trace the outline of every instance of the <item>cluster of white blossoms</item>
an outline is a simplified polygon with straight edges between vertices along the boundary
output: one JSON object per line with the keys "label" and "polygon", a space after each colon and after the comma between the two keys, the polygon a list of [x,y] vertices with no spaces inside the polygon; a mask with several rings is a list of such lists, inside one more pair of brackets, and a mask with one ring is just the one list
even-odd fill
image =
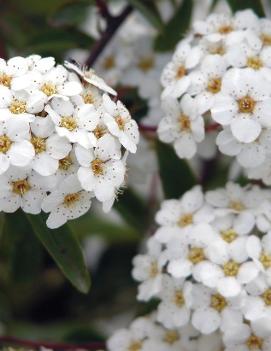
{"label": "cluster of white blossoms", "polygon": [[123,104],[116,97],[110,98],[117,93],[91,70],[82,70],[77,66],[68,62],[64,65],[56,65],[54,57],[43,58],[37,55],[26,57],[14,57],[7,61],[0,59],[0,211],[13,212],[20,208],[27,213],[38,214],[42,210],[50,214],[46,223],[51,229],[63,224],[69,219],[77,218],[90,210],[91,198],[95,197],[102,203],[105,210],[110,209],[120,188],[125,182],[127,152],[135,153],[139,139],[138,127]]}
{"label": "cluster of white blossoms", "polygon": [[271,162],[271,120],[270,116],[271,102],[271,21],[265,18],[258,18],[251,10],[239,11],[233,16],[222,14],[212,14],[204,21],[196,21],[193,25],[191,33],[178,44],[171,60],[164,69],[161,78],[161,82],[163,86],[162,101],[164,116],[159,125],[158,132],[160,139],[165,142],[173,144],[177,154],[181,158],[192,158],[201,148],[201,144],[210,131],[217,131],[216,143],[220,151],[224,154],[235,157],[240,165],[245,168],[251,178],[263,179],[266,183],[271,184],[271,174],[269,166]]}
{"label": "cluster of white blossoms", "polygon": [[[163,202],[161,208],[156,215],[156,221],[159,227],[147,243],[147,252],[134,257],[132,276],[140,283],[137,296],[139,301],[148,301],[155,298],[158,302],[155,318],[163,327],[155,327],[162,336],[151,341],[166,340],[167,345],[163,344],[153,350],[206,350],[202,348],[195,348],[194,343],[195,338],[190,335],[191,325],[200,335],[212,336],[218,332],[225,348],[219,343],[213,344],[212,337],[205,339],[210,341],[208,351],[269,351],[271,347],[271,191],[252,186],[243,187],[229,182],[226,187],[203,194],[200,186],[196,186],[178,199],[167,200]],[[134,347],[123,342],[118,350],[127,351],[134,350],[139,351],[152,349],[144,346],[152,336],[145,333]],[[121,335],[134,341],[133,327],[129,332],[117,334],[109,340],[110,351],[117,350],[116,346]],[[179,346],[189,338],[192,346]],[[176,333],[183,333],[187,336],[179,338]],[[147,326],[143,331],[148,334]],[[172,338],[164,337],[172,334]]]}

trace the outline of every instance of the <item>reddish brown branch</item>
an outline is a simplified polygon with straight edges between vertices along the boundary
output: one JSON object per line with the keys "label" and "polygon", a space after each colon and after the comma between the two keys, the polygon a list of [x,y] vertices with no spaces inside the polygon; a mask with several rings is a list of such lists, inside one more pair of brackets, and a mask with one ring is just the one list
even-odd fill
{"label": "reddish brown branch", "polygon": [[80,344],[61,343],[45,342],[40,342],[30,340],[26,340],[10,336],[1,336],[0,339],[0,345],[17,345],[23,347],[34,349],[38,349],[42,347],[44,347],[55,350],[98,350],[105,349],[105,343],[101,342],[84,343]]}
{"label": "reddish brown branch", "polygon": [[3,40],[4,39],[0,37],[0,58],[5,59],[7,59],[7,55],[5,46]]}
{"label": "reddish brown branch", "polygon": [[[89,67],[93,66],[100,54],[102,53],[106,46],[112,38],[121,25],[129,15],[132,12],[133,8],[131,5],[127,5],[119,15],[114,17],[109,14],[108,9],[104,7],[104,1],[97,1],[97,5],[100,10],[100,11],[105,11],[107,12],[103,14],[106,15],[107,22],[107,26],[105,30],[102,34],[100,39],[95,43],[91,50],[91,52],[89,56],[86,61],[86,66]],[[99,3],[101,7],[102,5],[102,10],[101,9],[98,5]]]}
{"label": "reddish brown branch", "polygon": [[107,4],[106,1],[102,0],[96,0],[96,5],[98,9],[99,12],[104,19],[108,22],[112,19],[113,16],[112,16],[110,12]]}
{"label": "reddish brown branch", "polygon": [[[151,132],[155,133],[157,131],[157,127],[155,126],[150,126],[142,124],[139,123],[139,130],[142,132]],[[209,125],[205,127],[205,131],[208,132],[214,131],[218,130],[219,126],[219,124],[217,123],[212,123],[214,124],[209,124]]]}

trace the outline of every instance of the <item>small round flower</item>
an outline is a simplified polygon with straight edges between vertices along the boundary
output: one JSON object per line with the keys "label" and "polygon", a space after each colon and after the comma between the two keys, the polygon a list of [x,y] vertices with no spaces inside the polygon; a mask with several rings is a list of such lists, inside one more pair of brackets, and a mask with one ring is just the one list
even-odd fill
{"label": "small round flower", "polygon": [[176,99],[168,98],[163,101],[164,108],[166,115],[161,121],[158,127],[158,134],[161,141],[168,143],[173,143],[175,151],[180,158],[192,158],[195,154],[197,150],[197,144],[203,141],[205,132],[204,129],[204,122],[202,117],[199,113],[195,101],[188,95],[184,95],[179,103]]}
{"label": "small round flower", "polygon": [[162,257],[160,257],[162,249],[160,243],[155,240],[155,238],[153,238],[148,241],[148,255],[137,255],[133,260],[133,266],[132,275],[134,279],[140,282],[138,294],[137,298],[144,301],[148,300],[152,297],[157,296],[161,290],[162,286],[162,270],[164,263]]}
{"label": "small round flower", "polygon": [[96,148],[93,150],[88,150],[79,145],[76,146],[75,151],[77,159],[80,165],[78,172],[78,178],[83,188],[87,191],[93,191],[98,200],[103,202],[112,198],[117,190],[122,184],[124,181],[125,171],[125,163],[119,158],[121,157],[120,146],[116,139],[109,135],[105,135],[98,140]]}
{"label": "small round flower", "polygon": [[165,88],[163,92],[163,97],[172,96],[170,97],[176,98],[180,97],[183,93],[187,92],[191,83],[191,79],[189,76],[189,71],[193,69],[199,62],[202,54],[199,47],[191,47],[190,44],[184,41],[179,44],[173,56],[172,61],[168,63],[163,71],[161,78],[161,85]]}
{"label": "small round flower", "polygon": [[110,132],[119,139],[120,143],[130,152],[135,153],[137,148],[136,146],[139,141],[139,134],[138,127],[135,121],[131,117],[129,112],[124,105],[120,101],[114,102],[108,95],[104,94],[103,97],[103,105],[106,111],[103,118],[105,124]]}
{"label": "small round flower", "polygon": [[86,213],[89,209],[91,205],[91,198],[93,195],[89,192],[84,191],[81,186],[76,175],[70,175],[60,184],[57,190],[53,191],[43,200],[42,205],[42,210],[47,213],[50,213],[46,223],[49,228],[52,229],[56,228],[66,223],[68,220],[77,218],[81,216]]}
{"label": "small round flower", "polygon": [[192,285],[190,282],[186,282],[182,279],[175,279],[164,274],[162,282],[162,289],[159,295],[161,301],[159,304],[157,312],[157,320],[163,324],[167,328],[172,328],[181,327],[189,323],[190,317],[191,293]]}
{"label": "small round flower", "polygon": [[33,171],[23,168],[11,167],[5,174],[1,176],[0,206],[1,211],[9,213],[14,212],[21,207],[24,212],[34,214],[39,214],[41,211],[41,204],[46,195],[47,188],[43,186],[41,177]]}

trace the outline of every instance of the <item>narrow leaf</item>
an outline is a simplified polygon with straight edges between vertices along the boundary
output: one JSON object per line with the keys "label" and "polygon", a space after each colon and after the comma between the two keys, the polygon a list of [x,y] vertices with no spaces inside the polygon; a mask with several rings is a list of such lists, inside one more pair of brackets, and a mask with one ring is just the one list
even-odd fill
{"label": "narrow leaf", "polygon": [[258,16],[263,17],[265,16],[265,14],[262,2],[261,0],[227,0],[229,5],[231,8],[233,12],[246,9],[252,9]]}
{"label": "narrow leaf", "polygon": [[169,21],[164,27],[164,30],[160,33],[156,39],[155,44],[155,49],[159,51],[166,51],[173,50],[177,43],[183,36],[189,27],[192,13],[193,5],[193,0],[184,0],[179,6],[177,10],[173,16]]}
{"label": "narrow leaf", "polygon": [[191,170],[186,161],[179,159],[170,145],[164,144],[159,141],[157,143],[157,152],[158,156],[160,177],[163,185],[164,193],[166,198],[176,198],[180,196],[196,184],[195,177]]}
{"label": "narrow leaf", "polygon": [[83,256],[78,240],[73,235],[67,225],[65,225],[57,229],[53,230],[48,229],[42,216],[34,215],[26,215],[32,227],[34,232],[53,258],[63,273],[69,280],[81,293],[88,293],[90,286],[90,278],[84,261]]}

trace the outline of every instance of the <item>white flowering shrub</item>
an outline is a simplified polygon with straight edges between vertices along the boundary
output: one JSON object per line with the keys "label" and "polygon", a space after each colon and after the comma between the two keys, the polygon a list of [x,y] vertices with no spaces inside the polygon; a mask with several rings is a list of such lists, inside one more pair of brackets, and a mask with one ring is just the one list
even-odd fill
{"label": "white flowering shrub", "polygon": [[116,98],[116,92],[91,70],[82,70],[76,65],[67,62],[63,65],[56,65],[54,58],[33,55],[25,58],[17,57],[0,61],[0,113],[1,117],[0,148],[0,210],[9,213],[14,212],[19,208],[29,214],[39,214],[42,210],[49,214],[47,224],[49,228],[56,228],[62,225],[68,220],[80,217],[88,211],[91,205],[91,198],[101,201],[106,212],[110,209],[120,189],[125,183],[127,153],[136,153],[139,136],[137,125],[124,105]]}
{"label": "white flowering shrub", "polygon": [[[223,14],[212,14],[204,21],[196,21],[193,25],[190,34],[178,44],[170,62],[164,68],[161,79],[163,87],[162,100],[164,115],[159,125],[158,132],[161,141],[172,144],[179,158],[191,159],[197,152],[200,156],[202,146],[211,132],[216,131],[216,145],[223,154],[235,157],[240,165],[244,168],[250,178],[261,179],[267,184],[271,184],[270,167],[270,139],[271,127],[270,118],[271,96],[271,21],[265,18],[259,18],[252,10],[238,11],[234,16]],[[215,143],[210,137],[208,143]]]}
{"label": "white flowering shrub", "polygon": [[[243,188],[233,183],[228,183],[225,188],[209,191],[204,194],[198,185],[178,199],[165,200],[156,215],[158,228],[147,243],[147,252],[135,257],[133,263],[134,267],[132,272],[134,279],[140,283],[138,290],[138,301],[148,301],[153,298],[159,299],[155,317],[144,319],[146,326],[142,327],[142,322],[135,322],[129,331],[117,332],[108,342],[110,350],[149,350],[180,350],[180,346],[187,350],[199,350],[218,351],[222,350],[220,342],[212,343],[214,333],[220,333],[226,351],[245,350],[269,350],[271,343],[270,332],[271,282],[270,278],[271,266],[271,191],[261,189],[257,186],[248,186]],[[195,335],[210,335],[209,344],[204,348],[195,345]],[[138,342],[138,348],[131,347]],[[183,332],[185,337],[179,337]],[[160,349],[156,344],[160,342]],[[165,335],[172,336],[168,339]]]}

